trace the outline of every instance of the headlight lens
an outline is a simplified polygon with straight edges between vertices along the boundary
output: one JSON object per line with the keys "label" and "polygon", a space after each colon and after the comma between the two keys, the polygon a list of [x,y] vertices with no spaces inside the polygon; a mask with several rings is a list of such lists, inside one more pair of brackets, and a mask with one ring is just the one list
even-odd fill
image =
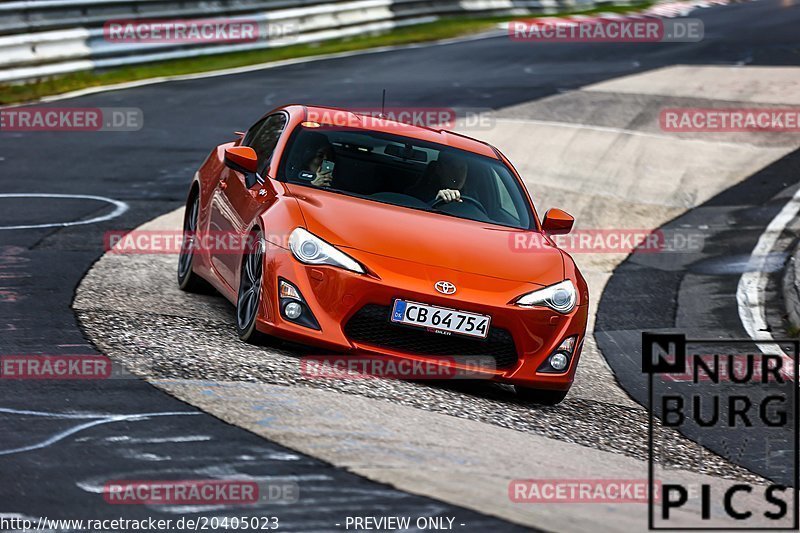
{"label": "headlight lens", "polygon": [[576,289],[570,280],[564,281],[550,286],[524,295],[516,300],[515,304],[522,307],[545,306],[564,314],[568,313],[574,309],[577,299]]}
{"label": "headlight lens", "polygon": [[365,273],[364,269],[357,261],[303,228],[297,228],[290,233],[289,246],[296,259],[303,263],[309,264],[328,265],[339,267],[348,270],[359,273]]}

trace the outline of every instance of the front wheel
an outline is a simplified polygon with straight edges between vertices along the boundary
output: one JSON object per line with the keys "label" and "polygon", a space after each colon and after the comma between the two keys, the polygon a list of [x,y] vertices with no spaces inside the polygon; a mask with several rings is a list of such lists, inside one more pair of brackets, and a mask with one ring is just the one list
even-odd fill
{"label": "front wheel", "polygon": [[236,320],[237,332],[241,340],[253,344],[263,344],[268,338],[256,329],[258,311],[261,301],[263,278],[263,268],[264,244],[263,235],[259,230],[251,232],[246,251],[242,258],[240,279],[236,309]]}
{"label": "front wheel", "polygon": [[515,385],[515,389],[518,397],[524,401],[550,406],[556,405],[563,401],[569,392],[567,391],[548,390],[528,388]]}
{"label": "front wheel", "polygon": [[183,227],[183,237],[178,261],[177,278],[179,289],[186,292],[195,293],[202,293],[207,292],[207,286],[204,281],[193,270],[195,242],[199,216],[199,195],[195,194],[193,199],[188,203],[185,211]]}

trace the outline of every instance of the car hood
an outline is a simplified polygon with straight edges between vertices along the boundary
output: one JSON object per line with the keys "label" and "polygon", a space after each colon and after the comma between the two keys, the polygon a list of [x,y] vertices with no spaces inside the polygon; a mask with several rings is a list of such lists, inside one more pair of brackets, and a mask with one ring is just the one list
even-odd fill
{"label": "car hood", "polygon": [[519,230],[351,197],[343,194],[294,185],[288,185],[289,190],[297,199],[309,231],[336,246],[432,266],[515,281],[532,283],[545,286],[562,281],[564,277],[564,259],[560,251],[538,232]]}

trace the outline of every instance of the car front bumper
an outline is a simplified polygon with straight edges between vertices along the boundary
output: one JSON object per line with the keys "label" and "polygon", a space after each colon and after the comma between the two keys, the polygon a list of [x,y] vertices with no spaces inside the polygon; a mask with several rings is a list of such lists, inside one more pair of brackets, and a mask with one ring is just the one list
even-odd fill
{"label": "car front bumper", "polygon": [[[522,308],[508,303],[540,286],[436,267],[346,250],[371,269],[368,276],[329,266],[314,266],[299,263],[287,249],[274,249],[265,255],[264,290],[257,326],[260,331],[285,339],[315,346],[334,352],[378,354],[414,360],[435,361],[442,356],[462,357],[483,356],[494,359],[495,366],[481,368],[482,377],[529,387],[566,391],[572,384],[583,344],[588,314],[588,303],[582,301],[566,316],[547,308]],[[491,331],[487,340],[448,336],[390,323],[389,316],[393,301],[397,298],[492,316]],[[319,327],[315,329],[294,322],[282,314],[278,290],[279,278],[288,281],[298,289]],[[576,347],[565,372],[559,374],[539,372],[539,368],[564,340],[572,335],[577,337]],[[433,287],[441,279],[456,284],[457,292],[449,297],[439,293]],[[511,340],[513,354],[509,355],[508,336]],[[381,308],[385,314],[385,321],[380,320]]]}

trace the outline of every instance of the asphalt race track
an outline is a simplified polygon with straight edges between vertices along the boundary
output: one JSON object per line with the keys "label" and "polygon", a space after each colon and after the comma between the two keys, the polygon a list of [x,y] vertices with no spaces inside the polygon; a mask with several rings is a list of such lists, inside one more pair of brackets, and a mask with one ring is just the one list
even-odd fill
{"label": "asphalt race track", "polygon": [[[143,111],[144,128],[129,132],[0,132],[0,354],[91,354],[100,352],[79,325],[72,307],[76,286],[104,252],[104,232],[131,229],[183,205],[188,181],[210,149],[252,123],[262,112],[288,102],[357,107],[378,106],[383,88],[392,106],[502,109],[576,91],[585,86],[676,65],[800,66],[800,5],[766,0],[697,10],[690,15],[704,20],[707,38],[699,43],[649,44],[552,44],[532,46],[510,41],[504,32],[483,38],[326,59],[237,74],[173,81],[80,96],[52,105],[66,107],[136,107]],[[177,480],[202,474],[239,476],[244,479],[292,481],[312,497],[283,508],[261,505],[248,513],[279,516],[287,531],[336,531],[346,516],[369,510],[373,513],[454,517],[461,531],[515,531],[529,528],[480,512],[369,480],[331,463],[290,449],[212,415],[198,402],[185,403],[118,367],[113,379],[93,381],[0,382],[0,516],[75,518],[78,509],[85,518],[201,515],[209,510],[105,505],[100,492],[105,479],[144,479],[166,471]],[[637,340],[642,330],[679,330],[717,338],[747,338],[736,312],[737,264],[753,250],[759,236],[795,191],[800,158],[796,151],[668,223],[663,229],[703,225],[707,245],[702,255],[667,259],[680,262],[681,270],[649,265],[635,254],[614,271],[601,300],[595,328],[598,348],[626,392],[640,404],[645,398]],[[445,397],[476,406],[488,398],[518,414],[525,410],[505,391],[492,389],[476,393],[458,390],[430,393],[431,404]],[[568,424],[567,413],[542,409],[543,426]],[[728,458],[758,474],[767,475],[752,456]],[[613,433],[596,445],[631,457],[636,453],[616,448]],[[129,280],[118,280],[125,291],[148,290]],[[713,435],[702,444],[726,457]],[[593,404],[579,400],[573,405],[586,407],[590,419]],[[614,416],[641,416],[621,407]],[[136,331],[123,331],[135,346]],[[546,433],[540,426],[520,430]],[[65,224],[98,218],[89,224]],[[666,305],[647,306],[654,299]]]}
{"label": "asphalt race track", "polygon": [[[690,338],[717,339],[748,339],[737,311],[737,285],[742,273],[754,268],[748,257],[767,226],[797,189],[797,185],[786,178],[800,174],[800,151],[796,151],[659,229],[666,231],[689,227],[703,227],[704,250],[693,253],[668,254],[654,262],[639,252],[633,254],[616,270],[603,294],[595,332],[599,345],[623,386],[641,404],[647,403],[647,376],[641,372],[641,332],[682,332]],[[764,464],[764,442],[759,442],[757,434],[749,437],[750,443],[733,453],[724,435],[706,431],[697,431],[690,435],[694,440],[701,439],[705,446],[768,478],[775,478],[784,483],[792,483],[791,471],[778,474]],[[777,251],[768,274],[779,284],[781,257],[785,258],[785,250]],[[789,438],[774,454],[791,454],[794,441]],[[776,315],[781,307],[780,292],[773,289],[772,307]],[[782,329],[780,315],[769,321],[778,333]],[[655,293],[661,305],[654,306],[648,303]],[[744,352],[758,352],[754,344],[743,347]],[[784,352],[793,353],[792,345],[784,343]],[[637,331],[629,330],[630,324],[636,324]],[[713,390],[710,385],[706,392],[709,396]]]}

